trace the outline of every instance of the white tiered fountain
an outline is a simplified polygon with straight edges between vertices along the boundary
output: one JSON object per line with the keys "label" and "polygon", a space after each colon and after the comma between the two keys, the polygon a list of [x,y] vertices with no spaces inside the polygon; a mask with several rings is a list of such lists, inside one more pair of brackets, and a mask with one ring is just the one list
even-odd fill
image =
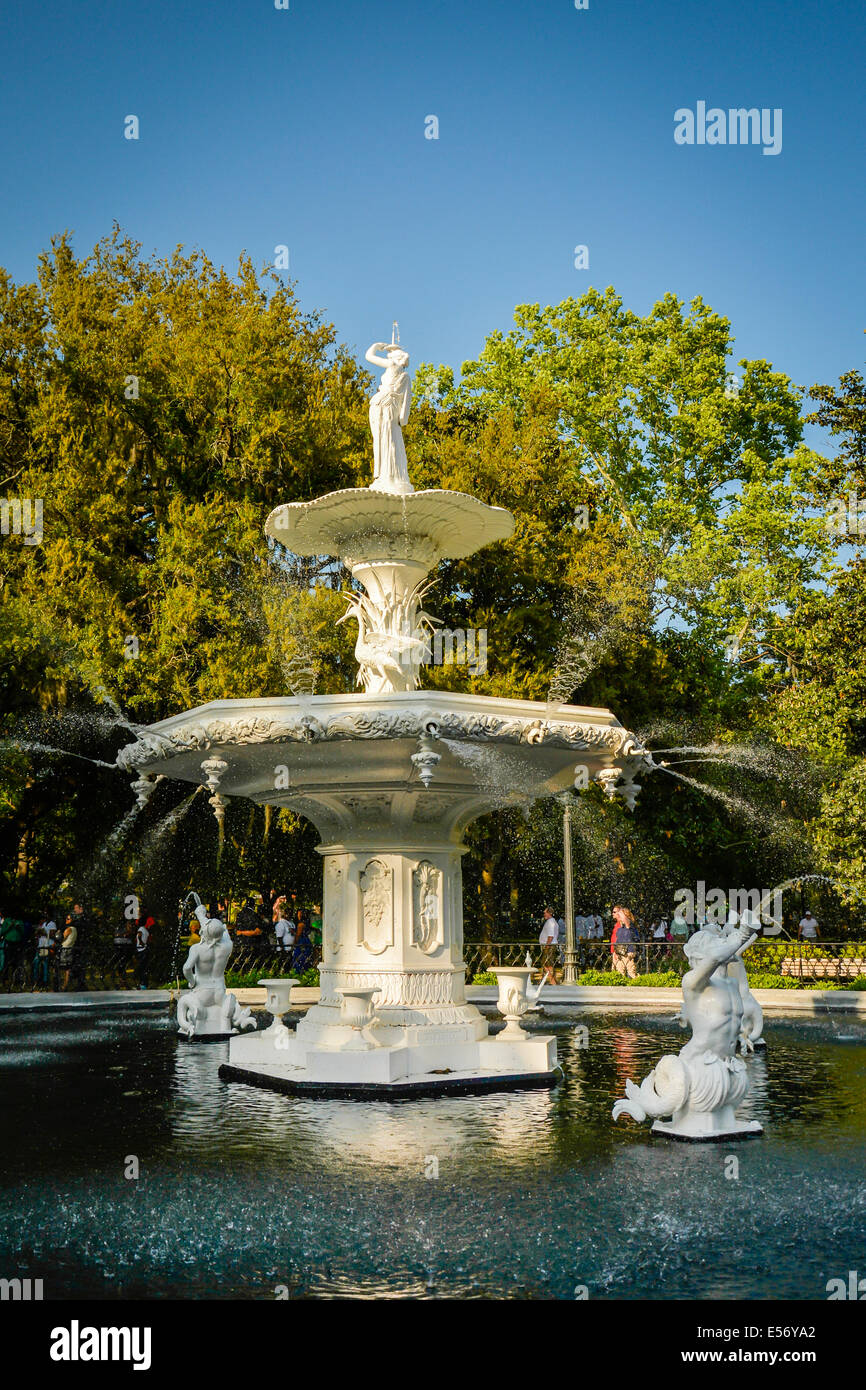
{"label": "white tiered fountain", "polygon": [[220,809],[231,795],[290,809],[312,820],[320,834],[324,869],[321,996],[293,1032],[269,1031],[232,1038],[224,1076],[270,1087],[334,1095],[393,1095],[551,1084],[556,1068],[556,1039],[512,1028],[492,1037],[480,1012],[464,998],[461,835],[475,818],[504,803],[525,804],[572,787],[576,765],[633,805],[635,773],[647,755],[609,711],[417,689],[436,621],[421,609],[427,577],[441,559],[463,557],[512,535],[514,520],[509,512],[458,492],[412,488],[401,433],[409,411],[408,355],[394,333],[391,344],[374,343],[366,358],[386,370],[369,407],[375,459],[374,484],[275,508],[266,522],[266,533],[296,555],[338,555],[365,592],[347,594],[347,616],[358,620],[357,656],[363,693],[217,701],[156,724],[119,754],[118,763],[144,779],[160,773],[192,782],[206,780]]}

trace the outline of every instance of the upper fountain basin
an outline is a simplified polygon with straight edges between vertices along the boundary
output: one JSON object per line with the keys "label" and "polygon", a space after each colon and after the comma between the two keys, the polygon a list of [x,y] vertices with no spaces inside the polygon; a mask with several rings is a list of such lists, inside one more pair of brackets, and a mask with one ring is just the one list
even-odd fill
{"label": "upper fountain basin", "polygon": [[441,559],[466,557],[484,546],[510,537],[514,529],[514,518],[506,509],[488,505],[465,493],[435,489],[400,495],[374,488],[352,488],[334,492],[305,502],[286,503],[273,510],[265,524],[265,533],[297,555],[338,555],[349,563],[359,560],[411,559],[429,569]]}
{"label": "upper fountain basin", "polygon": [[[571,788],[578,765],[586,768],[590,779],[603,769],[621,766],[638,748],[635,738],[607,710],[432,691],[375,695],[346,694],[215,701],[152,726],[117,755],[120,768],[202,783],[202,761],[218,756],[226,765],[220,779],[220,793],[293,808],[313,821],[326,839],[339,838],[366,811],[389,824],[395,834],[420,823],[451,835],[486,811],[510,802],[527,802]],[[425,788],[421,766],[411,760],[421,747],[440,755]]]}

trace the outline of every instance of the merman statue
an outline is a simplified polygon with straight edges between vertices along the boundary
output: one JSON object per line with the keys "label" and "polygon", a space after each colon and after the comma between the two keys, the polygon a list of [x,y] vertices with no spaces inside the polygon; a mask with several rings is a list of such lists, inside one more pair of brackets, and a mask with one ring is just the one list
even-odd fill
{"label": "merman statue", "polygon": [[[735,955],[727,964],[726,971],[728,978],[736,982],[742,999],[743,1015],[738,1042],[740,1052],[746,1055],[767,1046],[763,1034],[763,1010],[751,990],[743,957],[743,953],[751,943],[751,939],[739,947]],[[719,924],[710,919],[703,928],[725,939],[740,923],[740,916],[731,909],[724,924]],[[682,1009],[675,1017],[683,1028],[688,1025]],[[751,920],[751,913],[743,913],[742,923]]]}
{"label": "merman statue", "polygon": [[686,1140],[711,1141],[762,1133],[758,1122],[736,1119],[735,1110],[750,1089],[746,1063],[736,1053],[743,1026],[744,1008],[739,979],[730,976],[727,969],[760,929],[760,923],[752,920],[739,927],[703,928],[690,938],[684,947],[690,966],[682,981],[684,1023],[692,1029],[692,1037],[677,1056],[665,1055],[639,1087],[629,1079],[626,1083],[626,1098],[616,1102],[612,1114],[615,1121],[624,1113],[639,1121],[654,1117],[652,1132]]}
{"label": "merman statue", "polygon": [[250,1010],[240,1006],[234,994],[226,991],[225,969],[234,946],[225,925],[219,918],[209,916],[206,907],[201,904],[194,909],[201,928],[201,940],[191,947],[183,967],[183,974],[191,988],[180,995],[177,1010],[178,1031],[190,1039],[201,1037],[227,1037],[244,1029],[255,1028],[256,1024]]}

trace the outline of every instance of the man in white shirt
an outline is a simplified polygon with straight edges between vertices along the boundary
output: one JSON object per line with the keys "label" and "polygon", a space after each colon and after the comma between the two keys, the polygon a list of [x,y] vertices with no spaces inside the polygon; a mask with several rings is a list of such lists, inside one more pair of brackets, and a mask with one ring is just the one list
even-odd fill
{"label": "man in white shirt", "polygon": [[559,936],[559,924],[552,909],[547,906],[544,911],[539,941],[542,947],[542,980],[546,979],[553,985],[557,984],[554,967],[557,955],[556,946]]}
{"label": "man in white shirt", "polygon": [[295,944],[295,925],[293,921],[281,914],[275,924],[275,930],[278,951],[289,952]]}
{"label": "man in white shirt", "polygon": [[592,934],[594,939],[602,940],[604,937],[604,922],[602,916],[597,913],[594,916],[594,929]]}
{"label": "man in white shirt", "polygon": [[798,933],[798,939],[815,940],[820,936],[819,925],[809,910],[805,915],[799,924]]}

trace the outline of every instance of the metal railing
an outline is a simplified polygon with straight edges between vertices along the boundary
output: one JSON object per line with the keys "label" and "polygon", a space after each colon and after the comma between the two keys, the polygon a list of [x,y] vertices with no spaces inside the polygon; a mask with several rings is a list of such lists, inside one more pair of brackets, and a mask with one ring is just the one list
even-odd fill
{"label": "metal railing", "polygon": [[[866,943],[797,941],[764,938],[749,947],[744,957],[749,973],[776,975],[804,981],[845,983],[866,974]],[[143,976],[151,989],[182,978],[181,969],[188,950],[183,944],[176,954],[173,943],[158,943],[150,948],[143,973],[131,952],[101,943],[83,944],[69,970],[69,988],[90,991],[135,989]],[[228,967],[229,979],[298,976],[319,962],[321,953],[318,947],[299,955],[296,949],[285,952],[266,942],[236,942]],[[27,992],[36,989],[58,990],[65,986],[67,967],[59,954],[40,960],[32,948],[0,954],[0,993]],[[532,968],[541,969],[543,947],[535,939],[487,943],[467,940],[463,945],[467,979],[496,966],[524,965],[528,953]],[[681,977],[689,967],[681,942],[652,941],[632,943],[636,971],[641,975],[672,972]],[[577,940],[579,972],[609,972],[614,968],[609,940]],[[557,947],[558,971],[562,971],[564,946],[561,941]]]}
{"label": "metal railing", "polygon": [[[744,960],[749,972],[807,980],[848,981],[866,974],[866,943],[797,941],[764,938],[758,941],[745,951]],[[535,940],[488,942],[465,942],[464,959],[470,981],[478,973],[500,966],[524,965],[528,953],[531,966],[540,971],[544,948]],[[689,967],[682,942],[651,941],[631,943],[636,970],[640,975],[673,972],[681,977]],[[578,966],[580,973],[591,971],[610,972],[614,969],[610,940],[577,940]],[[564,955],[564,944],[561,940],[557,946],[558,967],[561,972]]]}
{"label": "metal railing", "polygon": [[[143,981],[151,989],[183,980],[182,967],[189,947],[182,945],[176,954],[173,943],[152,945],[142,966],[131,950],[96,942],[78,947],[71,962],[67,963],[59,951],[41,959],[33,949],[0,952],[0,993],[72,990],[99,991],[137,989]],[[319,963],[321,952],[317,947],[295,958],[295,950],[285,952],[268,943],[236,944],[226,971],[230,978],[247,975],[261,978],[297,975]]]}

